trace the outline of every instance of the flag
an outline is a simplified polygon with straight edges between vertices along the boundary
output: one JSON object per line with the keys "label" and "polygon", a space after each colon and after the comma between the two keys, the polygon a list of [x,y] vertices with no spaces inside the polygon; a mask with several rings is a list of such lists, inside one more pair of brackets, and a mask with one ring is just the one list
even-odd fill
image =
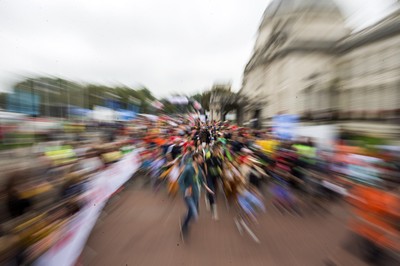
{"label": "flag", "polygon": [[157,109],[161,109],[165,106],[159,101],[153,101],[152,104],[153,107]]}
{"label": "flag", "polygon": [[194,101],[193,106],[196,110],[198,110],[202,109],[202,108],[201,104],[196,101]]}

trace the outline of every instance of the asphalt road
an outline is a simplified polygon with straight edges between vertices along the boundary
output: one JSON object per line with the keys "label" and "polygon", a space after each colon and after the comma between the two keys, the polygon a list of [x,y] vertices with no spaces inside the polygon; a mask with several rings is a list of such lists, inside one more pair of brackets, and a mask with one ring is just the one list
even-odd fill
{"label": "asphalt road", "polygon": [[[225,207],[223,198],[219,196],[219,221],[212,221],[210,213],[206,211],[203,197],[200,208],[200,218],[191,228],[189,239],[183,244],[180,238],[178,222],[185,212],[184,204],[179,196],[175,199],[169,198],[163,190],[155,193],[145,186],[142,178],[136,178],[119,194],[110,200],[93,231],[82,254],[80,264],[101,266],[118,265],[183,265],[198,266],[244,265],[248,266],[257,265],[305,265],[309,266],[318,265],[366,265],[356,256],[344,249],[343,245],[349,234],[346,228],[346,221],[348,214],[346,207],[343,203],[334,203],[329,208],[329,213],[323,215],[309,212],[305,213],[303,217],[288,214],[284,215],[274,208],[267,195],[266,200],[267,213],[260,215],[259,224],[254,227],[254,231],[261,243],[257,244],[248,234],[241,235],[237,229],[233,219],[234,211]],[[329,260],[332,264],[327,264]]]}

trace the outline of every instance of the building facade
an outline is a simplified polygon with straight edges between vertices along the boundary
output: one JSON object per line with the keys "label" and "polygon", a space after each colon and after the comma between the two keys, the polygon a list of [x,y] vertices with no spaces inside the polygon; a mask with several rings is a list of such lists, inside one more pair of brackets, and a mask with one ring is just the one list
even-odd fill
{"label": "building facade", "polygon": [[368,130],[375,133],[397,134],[396,118],[399,114],[400,98],[400,12],[395,12],[378,23],[354,34],[345,25],[345,20],[333,0],[274,0],[265,10],[252,55],[244,71],[242,88],[238,94],[248,98],[250,103],[243,108],[242,123],[256,119],[264,126],[271,126],[273,116],[281,114],[297,114],[304,123],[319,123],[325,121],[338,123],[345,130]]}

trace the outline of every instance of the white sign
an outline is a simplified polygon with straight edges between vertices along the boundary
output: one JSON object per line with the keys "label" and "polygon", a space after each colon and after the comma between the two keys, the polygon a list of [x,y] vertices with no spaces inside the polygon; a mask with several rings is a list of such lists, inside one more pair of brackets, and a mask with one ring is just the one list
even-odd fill
{"label": "white sign", "polygon": [[334,125],[319,125],[315,126],[303,126],[297,127],[295,131],[295,135],[297,138],[301,138],[305,137],[310,138],[314,141],[318,147],[319,148],[330,148],[334,147],[335,142],[337,138],[337,127]]}
{"label": "white sign", "polygon": [[116,113],[112,109],[104,107],[99,106],[95,106],[91,114],[93,119],[95,120],[102,121],[112,121],[116,120]]}
{"label": "white sign", "polygon": [[233,121],[237,120],[236,119],[236,112],[229,112],[226,116],[226,120]]}

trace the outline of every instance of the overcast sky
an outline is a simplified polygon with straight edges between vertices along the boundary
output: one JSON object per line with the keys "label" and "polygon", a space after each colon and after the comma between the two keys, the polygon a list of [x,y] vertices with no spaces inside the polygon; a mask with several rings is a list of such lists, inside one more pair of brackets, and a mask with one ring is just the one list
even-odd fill
{"label": "overcast sky", "polygon": [[[148,87],[157,96],[165,96],[174,92],[191,94],[208,88],[215,82],[232,82],[235,89],[240,87],[243,69],[251,54],[256,35],[257,28],[264,10],[270,1],[262,0],[110,0],[0,0],[0,90],[9,90],[11,82],[22,75],[34,74],[59,76],[79,81],[106,83],[121,83],[131,86],[142,84]],[[346,15],[350,15],[349,25],[359,28],[365,26],[379,19],[389,11],[388,7],[395,0],[337,0]]]}

